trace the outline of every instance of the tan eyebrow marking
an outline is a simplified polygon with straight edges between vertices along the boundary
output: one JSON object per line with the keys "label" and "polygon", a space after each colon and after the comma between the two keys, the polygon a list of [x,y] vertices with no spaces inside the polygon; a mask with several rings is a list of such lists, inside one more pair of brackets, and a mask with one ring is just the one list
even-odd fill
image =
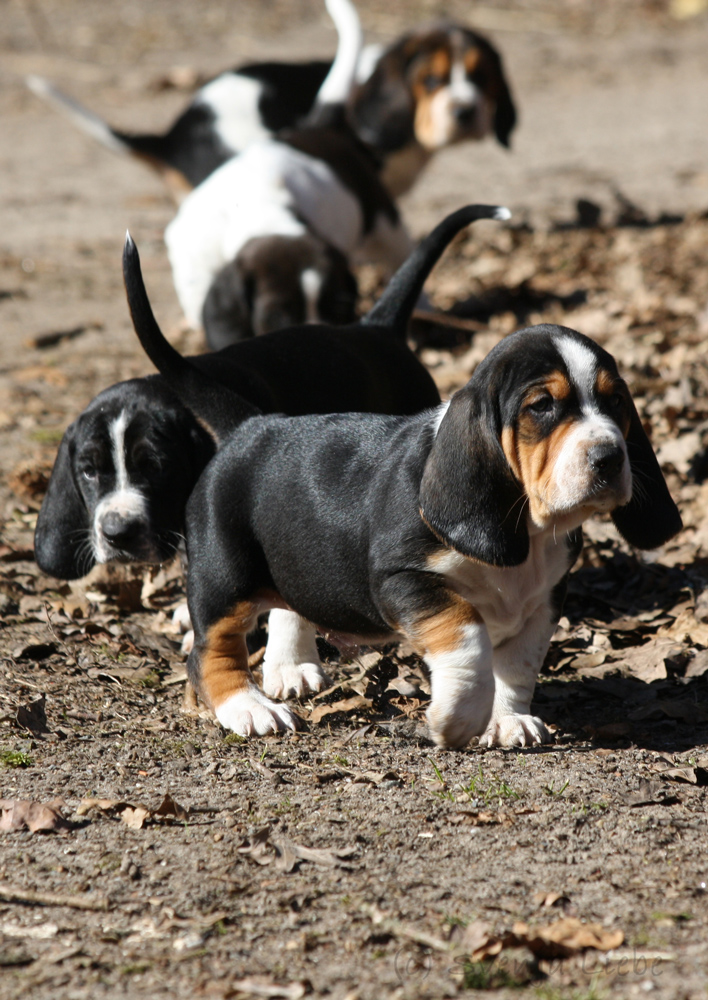
{"label": "tan eyebrow marking", "polygon": [[598,393],[604,395],[610,395],[617,391],[617,382],[615,377],[606,369],[599,369],[596,376],[595,384],[595,388]]}
{"label": "tan eyebrow marking", "polygon": [[545,389],[556,399],[567,399],[571,392],[571,386],[565,374],[557,370],[550,373],[545,379],[543,384]]}
{"label": "tan eyebrow marking", "polygon": [[474,71],[478,66],[481,60],[482,55],[479,49],[475,47],[467,49],[464,56],[464,64],[465,70],[468,75],[474,72]]}

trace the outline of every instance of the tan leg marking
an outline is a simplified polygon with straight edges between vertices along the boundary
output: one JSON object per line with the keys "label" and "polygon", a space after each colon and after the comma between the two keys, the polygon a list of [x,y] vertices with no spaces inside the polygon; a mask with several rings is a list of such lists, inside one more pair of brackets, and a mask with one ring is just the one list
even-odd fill
{"label": "tan leg marking", "polygon": [[232,695],[249,688],[253,683],[250,673],[246,637],[255,625],[259,614],[270,607],[283,605],[277,594],[265,591],[254,595],[254,599],[238,602],[226,616],[213,624],[208,630],[205,644],[200,656],[201,693],[211,708],[215,709]]}
{"label": "tan leg marking", "polygon": [[249,687],[251,682],[248,666],[248,653],[246,643],[246,636],[255,623],[258,612],[258,606],[253,601],[244,601],[236,605],[229,615],[218,621],[209,628],[205,647],[200,656],[201,688],[207,701],[213,709],[232,695]]}
{"label": "tan leg marking", "polygon": [[475,607],[456,594],[451,593],[449,606],[431,616],[417,620],[411,632],[411,639],[419,649],[432,656],[451,651],[460,647],[464,640],[464,630],[466,626],[482,623],[482,619]]}

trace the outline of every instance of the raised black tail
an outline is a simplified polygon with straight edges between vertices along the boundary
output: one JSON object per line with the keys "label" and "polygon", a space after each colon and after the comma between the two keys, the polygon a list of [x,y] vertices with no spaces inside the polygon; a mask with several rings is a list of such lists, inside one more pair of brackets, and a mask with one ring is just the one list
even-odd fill
{"label": "raised black tail", "polygon": [[145,352],[171,388],[188,408],[212,430],[219,442],[242,421],[260,413],[258,409],[230,389],[203,373],[187,359],[180,355],[165,338],[154,316],[143,281],[138,250],[129,233],[127,233],[123,254],[123,273],[128,303],[134,328]]}
{"label": "raised black tail", "polygon": [[428,275],[454,236],[464,227],[474,221],[484,218],[502,220],[509,219],[511,214],[506,207],[479,205],[468,205],[454,212],[445,218],[428,236],[424,238],[393,276],[378,301],[360,322],[365,325],[387,327],[401,337],[405,336],[408,322]]}

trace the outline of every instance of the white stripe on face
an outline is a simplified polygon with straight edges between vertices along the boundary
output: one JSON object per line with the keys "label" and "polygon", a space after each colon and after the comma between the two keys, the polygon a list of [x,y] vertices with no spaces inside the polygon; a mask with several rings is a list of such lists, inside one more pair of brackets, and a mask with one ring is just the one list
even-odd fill
{"label": "white stripe on face", "polygon": [[125,436],[129,421],[127,413],[123,410],[108,427],[111,444],[111,452],[115,474],[115,488],[97,504],[94,515],[93,530],[93,540],[94,554],[97,562],[105,562],[115,557],[115,552],[103,534],[102,527],[103,519],[111,512],[127,519],[137,519],[147,521],[147,503],[142,493],[130,484],[125,452]]}
{"label": "white stripe on face", "polygon": [[319,299],[322,288],[322,276],[315,268],[307,268],[301,273],[300,282],[305,301],[305,323],[315,323],[320,321],[319,310]]}
{"label": "white stripe on face", "polygon": [[597,406],[594,400],[594,391],[598,368],[598,360],[593,351],[586,345],[572,338],[563,335],[552,338],[554,345],[565,362],[567,367],[571,382],[577,391],[582,412],[587,416],[597,412]]}

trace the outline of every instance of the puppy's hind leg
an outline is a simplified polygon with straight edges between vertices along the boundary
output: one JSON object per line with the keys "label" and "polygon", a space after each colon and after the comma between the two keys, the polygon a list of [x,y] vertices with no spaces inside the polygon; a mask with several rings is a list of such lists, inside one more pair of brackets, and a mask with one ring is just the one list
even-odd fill
{"label": "puppy's hind leg", "polygon": [[287,706],[270,701],[256,686],[248,668],[247,634],[255,624],[258,614],[265,609],[257,600],[238,601],[223,617],[210,624],[203,637],[199,628],[195,628],[195,644],[188,661],[188,674],[201,696],[213,710],[221,725],[244,737],[255,736],[288,729],[297,730],[301,721]]}
{"label": "puppy's hind leg", "polygon": [[279,609],[272,609],[269,616],[268,639],[263,666],[263,687],[266,694],[272,697],[284,699],[302,696],[322,690],[330,682],[321,665],[317,647],[315,629],[295,613]]}

